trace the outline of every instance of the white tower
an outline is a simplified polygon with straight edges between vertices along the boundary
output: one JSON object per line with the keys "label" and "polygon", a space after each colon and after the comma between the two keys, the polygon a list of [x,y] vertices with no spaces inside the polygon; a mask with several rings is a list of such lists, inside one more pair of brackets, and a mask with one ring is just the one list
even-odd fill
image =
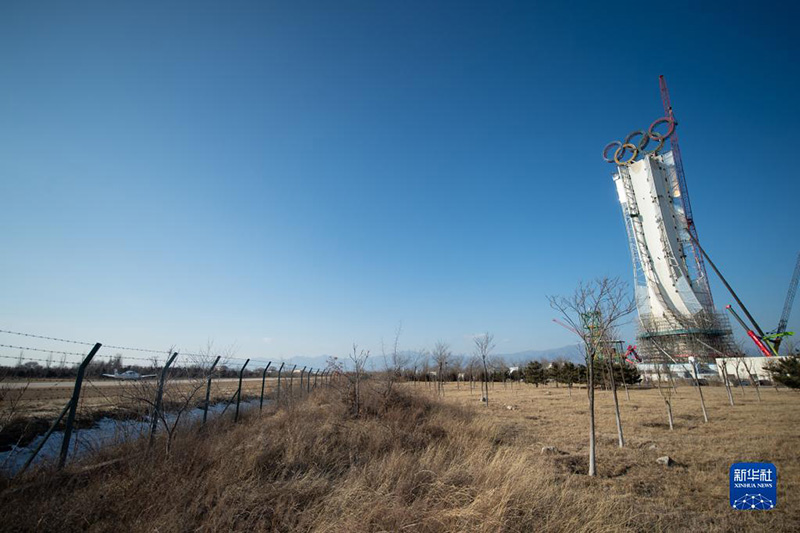
{"label": "white tower", "polygon": [[[730,350],[730,327],[725,316],[715,311],[707,278],[701,259],[690,234],[690,225],[685,208],[687,204],[672,150],[659,155],[657,149],[647,154],[627,142],[635,134],[631,134],[615,153],[616,172],[613,176],[627,229],[634,270],[636,298],[639,317],[638,350],[643,359],[652,362],[673,362],[693,356],[706,360],[728,354]],[[620,157],[627,150],[634,154],[620,163]],[[649,133],[638,132],[644,139]],[[643,153],[642,159],[636,160],[639,153]]]}

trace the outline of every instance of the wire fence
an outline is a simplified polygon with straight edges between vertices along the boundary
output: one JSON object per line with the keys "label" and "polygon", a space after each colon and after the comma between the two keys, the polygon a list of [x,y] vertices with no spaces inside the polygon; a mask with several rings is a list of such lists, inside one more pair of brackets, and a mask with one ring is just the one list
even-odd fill
{"label": "wire fence", "polygon": [[177,431],[193,425],[202,425],[214,418],[229,416],[235,421],[247,410],[282,407],[322,386],[330,386],[333,371],[326,369],[300,367],[292,363],[226,356],[209,350],[205,353],[183,353],[146,348],[103,344],[0,329],[0,425],[0,471],[16,476],[33,465],[55,463],[60,469],[72,458],[77,458],[108,445],[146,437],[152,446],[158,435],[170,441]]}

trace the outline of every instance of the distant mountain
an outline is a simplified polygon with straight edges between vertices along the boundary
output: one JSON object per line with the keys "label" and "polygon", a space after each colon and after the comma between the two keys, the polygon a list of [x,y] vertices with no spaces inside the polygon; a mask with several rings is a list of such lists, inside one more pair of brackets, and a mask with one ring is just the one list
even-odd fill
{"label": "distant mountain", "polygon": [[278,368],[283,361],[290,370],[293,365],[297,365],[297,371],[304,367],[324,370],[327,366],[327,362],[331,355],[320,355],[318,356],[296,356],[288,358],[284,361],[279,360],[272,362],[272,367]]}
{"label": "distant mountain", "polygon": [[564,359],[576,363],[584,363],[584,357],[578,344],[573,345],[569,345],[551,349],[539,350],[528,350],[506,354],[498,354],[497,357],[501,358],[510,366],[514,366],[534,360],[545,360],[552,361],[556,359]]}
{"label": "distant mountain", "polygon": [[[510,366],[516,366],[534,360],[545,360],[550,361],[561,358],[576,363],[582,363],[584,359],[578,344],[543,350],[528,350],[504,354],[493,354],[494,356],[503,360]],[[296,356],[286,360],[286,365],[297,365],[298,370],[304,367],[316,369],[322,369],[326,368],[330,355],[320,355],[318,356]],[[367,362],[367,370],[379,370],[384,368],[383,356],[372,354]],[[345,357],[338,357],[337,361],[347,368],[353,367],[351,361]],[[401,352],[405,356],[413,358],[415,354],[411,352]],[[277,368],[282,361],[273,361],[272,366]]]}

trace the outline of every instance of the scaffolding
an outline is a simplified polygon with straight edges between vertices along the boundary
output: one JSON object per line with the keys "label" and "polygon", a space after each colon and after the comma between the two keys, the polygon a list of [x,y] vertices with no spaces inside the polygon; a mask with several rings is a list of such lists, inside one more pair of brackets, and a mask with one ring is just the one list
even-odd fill
{"label": "scaffolding", "polygon": [[[617,165],[614,179],[625,223],[633,267],[636,302],[639,316],[638,353],[645,363],[677,363],[690,357],[706,362],[733,354],[732,332],[727,317],[715,310],[692,212],[681,156],[675,120],[666,82],[660,75],[659,84],[665,116],[657,119],[646,129],[632,131],[622,140],[612,141],[603,150],[603,160]],[[658,143],[653,149],[647,149],[651,142]],[[667,127],[666,134],[656,130]]]}
{"label": "scaffolding", "polygon": [[678,363],[686,361],[690,357],[694,357],[700,362],[711,362],[718,357],[730,356],[734,349],[729,321],[726,315],[716,312],[702,311],[691,316],[671,317],[657,317],[640,313],[637,337],[637,350],[641,358],[648,363]]}
{"label": "scaffolding", "polygon": [[715,311],[707,279],[690,236],[673,154],[669,151],[663,154],[649,154],[634,163],[618,166],[614,177],[625,223],[633,267],[636,300],[639,317],[637,340],[639,355],[645,363],[675,363],[693,356],[699,361],[709,362],[718,357],[731,355],[733,347],[730,325],[727,316]]}

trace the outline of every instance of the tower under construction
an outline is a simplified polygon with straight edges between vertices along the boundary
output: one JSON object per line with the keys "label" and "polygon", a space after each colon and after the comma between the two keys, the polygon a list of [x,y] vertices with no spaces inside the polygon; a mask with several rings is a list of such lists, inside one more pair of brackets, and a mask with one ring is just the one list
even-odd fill
{"label": "tower under construction", "polygon": [[731,329],[726,316],[715,310],[704,263],[700,253],[678,146],[676,125],[663,76],[660,80],[666,116],[655,121],[648,129],[631,132],[623,141],[612,142],[604,148],[603,157],[617,166],[613,176],[624,218],[632,257],[639,322],[637,337],[639,354],[645,362],[676,362],[692,356],[705,361],[731,354],[732,342]]}

